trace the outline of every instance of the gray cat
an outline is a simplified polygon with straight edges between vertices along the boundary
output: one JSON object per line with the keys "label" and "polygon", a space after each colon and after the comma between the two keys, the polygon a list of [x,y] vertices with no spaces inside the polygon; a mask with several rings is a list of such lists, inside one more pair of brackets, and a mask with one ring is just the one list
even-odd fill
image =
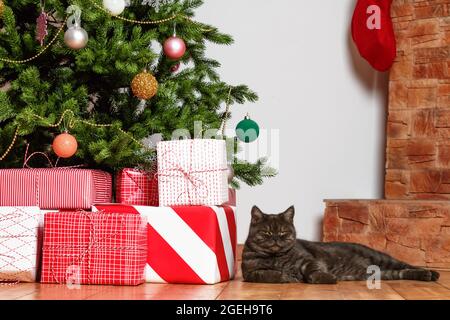
{"label": "gray cat", "polygon": [[439,277],[439,272],[418,268],[397,260],[388,255],[358,244],[333,242],[329,243],[312,242],[296,239],[296,231],[293,223],[294,213],[294,206],[279,215],[266,215],[256,206],[252,208],[252,219],[248,238],[245,244],[243,254],[242,269],[244,280],[250,282],[275,283],[291,283],[302,282],[314,284],[334,284],[338,281],[365,280],[371,275],[367,271],[369,266],[375,265],[381,269],[381,280],[403,280],[436,281]]}

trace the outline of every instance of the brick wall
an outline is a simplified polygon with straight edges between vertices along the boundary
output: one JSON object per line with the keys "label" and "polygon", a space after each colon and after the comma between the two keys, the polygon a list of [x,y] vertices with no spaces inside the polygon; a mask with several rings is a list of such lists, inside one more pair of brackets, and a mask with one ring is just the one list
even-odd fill
{"label": "brick wall", "polygon": [[324,227],[323,241],[338,241],[360,243],[389,254],[399,259],[414,265],[438,268],[450,268],[450,206],[447,201],[409,200],[331,200],[326,202],[327,206],[323,223]]}
{"label": "brick wall", "polygon": [[450,199],[450,0],[421,1],[417,0],[394,0],[392,13],[398,48],[398,56],[390,75],[389,110],[387,128],[387,140],[385,194],[387,199]]}
{"label": "brick wall", "polygon": [[327,200],[323,227],[323,240],[361,243],[415,265],[450,269],[450,194],[450,0],[421,1],[417,0],[394,0],[392,12],[398,47],[398,55],[390,74],[387,132],[385,196],[388,200]]}

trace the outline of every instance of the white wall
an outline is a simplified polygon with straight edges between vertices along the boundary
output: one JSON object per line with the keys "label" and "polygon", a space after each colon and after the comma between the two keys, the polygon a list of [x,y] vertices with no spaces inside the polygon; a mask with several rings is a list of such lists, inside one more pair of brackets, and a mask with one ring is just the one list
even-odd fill
{"label": "white wall", "polygon": [[211,45],[207,54],[222,63],[221,74],[224,80],[233,84],[246,83],[260,95],[260,101],[255,104],[233,106],[234,117],[229,125],[232,129],[247,111],[266,130],[280,129],[279,162],[279,175],[257,188],[243,187],[238,194],[238,218],[239,242],[244,242],[247,235],[251,206],[257,204],[264,212],[277,213],[294,203],[296,208],[296,225],[299,237],[311,240],[321,240],[321,222],[324,206],[322,201],[326,198],[382,198],[384,157],[384,129],[386,102],[386,74],[376,74],[358,55],[351,41],[349,28],[355,0],[205,0],[205,5],[198,10],[197,19],[218,26],[221,31],[234,35],[235,45],[228,47]]}

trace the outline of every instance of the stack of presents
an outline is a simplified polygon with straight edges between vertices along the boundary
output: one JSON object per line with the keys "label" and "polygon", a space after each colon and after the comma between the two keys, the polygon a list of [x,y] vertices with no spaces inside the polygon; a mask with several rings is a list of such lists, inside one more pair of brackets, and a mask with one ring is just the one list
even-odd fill
{"label": "stack of presents", "polygon": [[6,169],[0,170],[0,282],[33,282],[67,284],[116,285],[138,285],[145,282],[166,283],[211,284],[229,280],[235,275],[236,242],[235,191],[228,188],[227,161],[225,140],[189,140],[160,142],[157,147],[157,168],[152,172],[135,169],[123,169],[114,176],[115,203],[113,203],[113,177],[108,173],[98,170],[67,168]]}

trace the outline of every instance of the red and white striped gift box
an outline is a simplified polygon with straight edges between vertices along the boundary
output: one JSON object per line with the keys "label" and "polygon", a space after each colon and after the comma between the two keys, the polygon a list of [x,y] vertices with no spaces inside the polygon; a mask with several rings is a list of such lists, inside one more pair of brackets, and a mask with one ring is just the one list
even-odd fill
{"label": "red and white striped gift box", "polygon": [[235,276],[236,242],[237,242],[235,208],[228,206],[194,206],[160,207],[136,206],[107,204],[103,205],[97,205],[92,209],[107,212],[133,212],[146,218],[148,222],[148,253],[146,271],[146,281],[158,283],[209,284],[213,284],[231,279]]}
{"label": "red and white striped gift box", "polygon": [[117,285],[138,285],[144,282],[144,275],[147,253],[147,234],[146,221],[138,215],[127,213],[109,213],[77,211],[79,212],[64,212],[46,213],[44,217],[44,234],[41,282],[45,283],[76,284]]}
{"label": "red and white striped gift box", "polygon": [[188,140],[165,141],[157,143],[158,166],[159,206],[196,205],[222,205],[228,201],[227,155],[225,140],[201,139]]}
{"label": "red and white striped gift box", "polygon": [[39,217],[40,213],[39,207],[0,207],[0,281],[34,282],[36,279],[38,255]]}
{"label": "red and white striped gift box", "polygon": [[111,202],[112,192],[112,179],[110,174],[99,170],[77,169],[51,168],[44,168],[40,169],[4,169],[0,170],[0,206],[36,206],[42,209],[90,209],[92,204],[100,202]]}
{"label": "red and white striped gift box", "polygon": [[127,168],[120,170],[116,177],[116,202],[118,203],[136,205],[159,206],[158,189],[158,180],[155,172],[150,172],[134,169]]}

